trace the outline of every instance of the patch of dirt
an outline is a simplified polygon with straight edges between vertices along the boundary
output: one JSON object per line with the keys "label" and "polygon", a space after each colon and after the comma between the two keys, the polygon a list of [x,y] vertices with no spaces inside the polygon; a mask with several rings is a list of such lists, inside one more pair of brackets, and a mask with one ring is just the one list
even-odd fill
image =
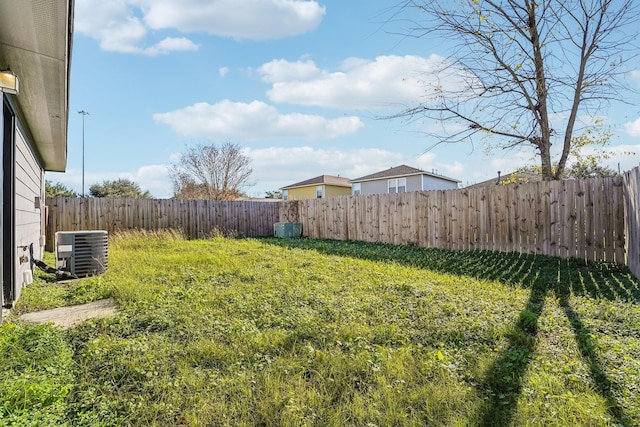
{"label": "patch of dirt", "polygon": [[105,317],[113,315],[117,312],[117,308],[113,299],[110,298],[85,304],[67,307],[63,307],[24,314],[20,316],[22,320],[35,323],[45,323],[52,322],[56,325],[64,327],[71,327],[76,324],[91,318],[96,318]]}

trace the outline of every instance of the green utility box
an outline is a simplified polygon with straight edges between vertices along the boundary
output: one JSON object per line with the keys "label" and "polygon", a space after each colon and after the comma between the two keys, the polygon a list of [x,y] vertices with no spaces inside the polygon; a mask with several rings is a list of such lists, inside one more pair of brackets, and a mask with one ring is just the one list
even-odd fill
{"label": "green utility box", "polygon": [[274,224],[274,233],[275,237],[282,238],[297,238],[301,237],[302,225],[301,223],[293,222],[279,222]]}

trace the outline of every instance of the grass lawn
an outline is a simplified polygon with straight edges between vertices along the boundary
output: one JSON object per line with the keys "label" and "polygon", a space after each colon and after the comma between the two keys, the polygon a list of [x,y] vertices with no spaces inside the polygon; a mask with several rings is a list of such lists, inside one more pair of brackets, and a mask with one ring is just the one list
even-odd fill
{"label": "grass lawn", "polygon": [[468,426],[567,426],[640,425],[640,283],[624,267],[546,257],[478,251],[458,252],[355,242],[297,239],[225,239],[186,241],[172,234],[112,236],[109,248],[109,272],[61,286],[42,278],[23,292],[16,313],[72,304],[113,296],[121,308],[113,318],[91,320],[71,330],[23,324],[13,316],[0,329],[0,425],[139,426]]}

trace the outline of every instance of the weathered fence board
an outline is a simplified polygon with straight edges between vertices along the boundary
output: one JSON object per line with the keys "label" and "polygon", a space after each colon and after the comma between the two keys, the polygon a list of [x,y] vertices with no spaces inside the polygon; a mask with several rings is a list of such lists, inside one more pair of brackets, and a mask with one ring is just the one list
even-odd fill
{"label": "weathered fence board", "polygon": [[52,250],[55,231],[100,229],[112,232],[135,229],[157,230],[171,228],[180,229],[190,238],[206,237],[217,231],[245,236],[272,236],[275,222],[301,222],[304,236],[314,238],[346,239],[453,249],[485,249],[578,258],[627,264],[640,277],[640,168],[636,168],[620,177],[576,181],[542,182],[512,185],[392,194],[381,194],[276,202],[194,200],[155,200],[83,198],[47,198],[48,213],[47,230],[48,250]]}
{"label": "weathered fence board", "polygon": [[624,173],[624,180],[625,206],[625,216],[626,220],[625,225],[627,265],[636,276],[640,278],[640,167],[636,167],[631,171]]}

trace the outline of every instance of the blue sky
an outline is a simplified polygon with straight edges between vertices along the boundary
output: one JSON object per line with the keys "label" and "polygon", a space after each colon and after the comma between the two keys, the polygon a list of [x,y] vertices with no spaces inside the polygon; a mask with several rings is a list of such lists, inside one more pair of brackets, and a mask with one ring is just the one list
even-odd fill
{"label": "blue sky", "polygon": [[[67,172],[46,174],[46,180],[61,182],[80,193],[82,178],[82,117],[77,111],[90,112],[85,118],[85,193],[92,184],[108,179],[129,178],[159,198],[171,197],[172,188],[167,169],[187,147],[200,143],[231,141],[243,147],[253,163],[252,186],[245,189],[250,196],[263,197],[265,192],[322,174],[356,178],[403,163],[458,179],[465,185],[494,177],[500,169],[505,174],[528,162],[532,153],[518,150],[485,152],[481,146],[443,145],[427,150],[436,142],[421,132],[434,124],[381,119],[417,102],[428,86],[430,69],[450,53],[445,43],[400,36],[397,25],[388,21],[398,0],[345,1],[249,0],[76,0],[75,27],[71,77]],[[613,105],[600,116],[614,133],[608,165],[624,171],[638,165],[640,154],[640,107]],[[632,87],[639,88],[640,71],[628,74]],[[630,157],[618,154],[630,151],[638,153]]]}

